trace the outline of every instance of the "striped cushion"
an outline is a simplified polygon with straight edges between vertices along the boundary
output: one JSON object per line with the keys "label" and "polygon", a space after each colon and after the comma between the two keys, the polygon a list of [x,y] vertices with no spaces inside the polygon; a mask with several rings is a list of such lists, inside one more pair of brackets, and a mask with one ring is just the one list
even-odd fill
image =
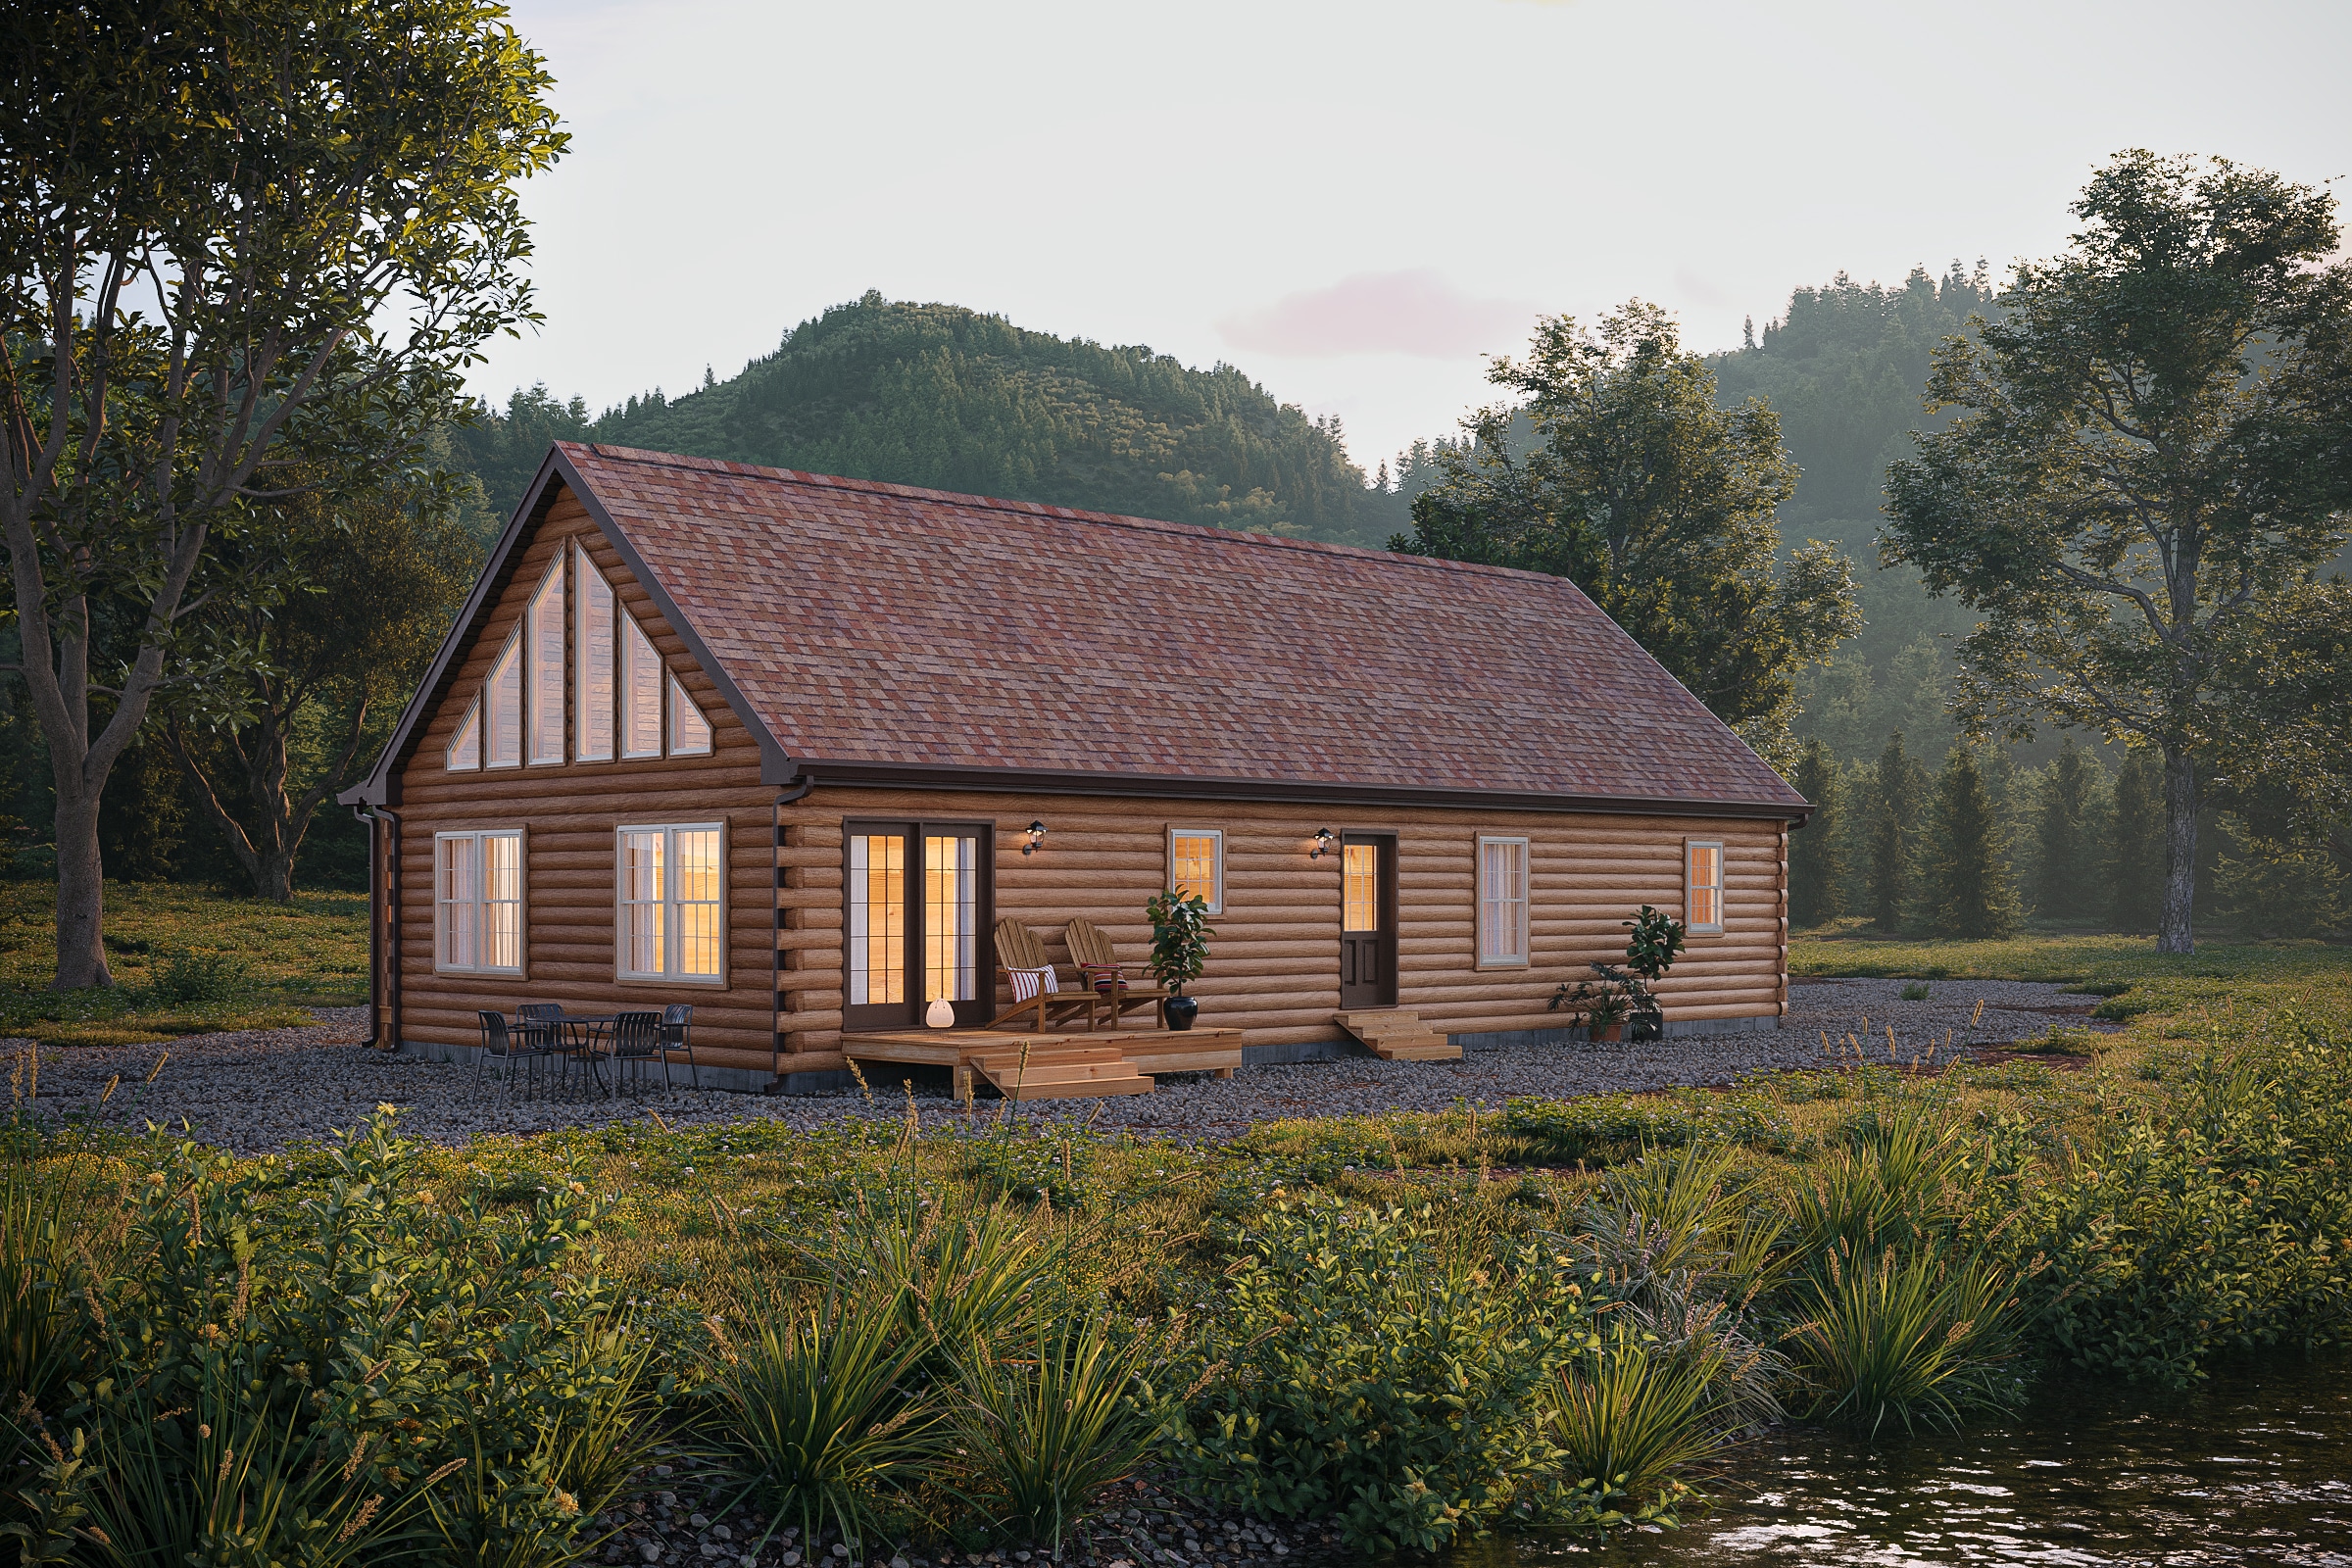
{"label": "striped cushion", "polygon": [[1009,968],[1007,972],[1015,1003],[1034,1000],[1040,993],[1054,994],[1058,992],[1057,978],[1053,967],[1048,965],[1038,968]]}
{"label": "striped cushion", "polygon": [[1125,981],[1123,966],[1117,963],[1081,963],[1080,968],[1086,984],[1100,992],[1110,992],[1122,986]]}

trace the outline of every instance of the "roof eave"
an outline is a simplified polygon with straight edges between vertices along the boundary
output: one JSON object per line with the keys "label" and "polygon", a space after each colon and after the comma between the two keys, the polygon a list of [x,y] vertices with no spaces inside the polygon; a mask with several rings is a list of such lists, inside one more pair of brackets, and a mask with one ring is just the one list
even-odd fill
{"label": "roof eave", "polygon": [[1801,801],[1754,802],[1492,790],[1386,783],[1275,780],[933,764],[879,763],[867,760],[801,759],[798,774],[819,785],[859,785],[889,788],[1038,794],[1181,798],[1348,806],[1430,807],[1585,813],[1740,817],[1804,822],[1815,808]]}

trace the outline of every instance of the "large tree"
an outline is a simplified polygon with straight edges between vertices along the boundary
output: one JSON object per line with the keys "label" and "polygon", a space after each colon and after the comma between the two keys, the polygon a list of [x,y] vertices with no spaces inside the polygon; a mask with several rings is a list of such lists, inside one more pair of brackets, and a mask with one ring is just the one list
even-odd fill
{"label": "large tree", "polygon": [[[1797,471],[1781,445],[1777,417],[1760,400],[1728,410],[1716,407],[1713,376],[1700,357],[1681,349],[1676,323],[1663,310],[1636,301],[1604,318],[1592,335],[1565,316],[1542,320],[1526,361],[1497,359],[1489,379],[1517,396],[1467,420],[1468,442],[1438,448],[1444,480],[1414,500],[1414,533],[1393,541],[1393,549],[1550,572],[1569,577],[1714,711],[1788,765],[1793,760],[1785,727],[1794,709],[1793,676],[1860,627],[1848,563],[1830,547],[1813,543],[1781,564],[1774,510],[1793,493]],[[1533,440],[1513,438],[1521,418]]]}
{"label": "large tree", "polygon": [[293,567],[298,586],[268,601],[252,594],[217,596],[184,631],[204,676],[166,690],[162,700],[170,748],[190,781],[199,807],[224,837],[259,897],[279,903],[292,899],[296,858],[317,810],[362,770],[425,665],[473,577],[481,553],[474,485],[454,486],[436,469],[318,484],[268,510],[271,525],[246,527],[220,552],[221,568],[259,575],[262,565],[239,558],[264,556],[270,568]]}
{"label": "large tree", "polygon": [[[166,684],[188,674],[183,622],[203,607],[195,584],[218,536],[248,526],[255,505],[281,499],[309,473],[401,466],[457,403],[457,375],[488,336],[532,317],[522,266],[529,244],[514,186],[561,153],[542,64],[484,0],[85,0],[85,4],[14,8],[0,37],[0,528],[24,678],[50,757],[56,798],[58,987],[107,984],[98,809],[106,779]],[[110,603],[136,629],[120,658],[94,646]],[[288,585],[220,578],[215,593],[275,592]]]}
{"label": "large tree", "polygon": [[2342,545],[2352,494],[2352,264],[2328,260],[2339,239],[2331,197],[2264,172],[2133,150],[2100,169],[2072,209],[2083,225],[2061,258],[2023,266],[2001,301],[2006,318],[1940,349],[1927,394],[1930,409],[1962,411],[1945,430],[1917,437],[1918,455],[1889,467],[1884,559],[1916,564],[1932,591],[1956,595],[1983,617],[1963,646],[1962,717],[2023,736],[2041,718],[2147,747],[2162,759],[2166,876],[2158,926],[2160,952],[2191,952],[2198,808],[2215,779],[2259,772],[2278,758],[2344,759],[2346,713],[2306,700],[2314,620],[2341,612],[2318,573]]}

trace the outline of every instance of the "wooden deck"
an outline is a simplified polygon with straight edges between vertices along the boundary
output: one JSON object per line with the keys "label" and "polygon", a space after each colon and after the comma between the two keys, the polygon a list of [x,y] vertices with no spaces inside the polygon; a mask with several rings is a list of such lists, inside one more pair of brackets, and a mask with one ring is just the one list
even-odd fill
{"label": "wooden deck", "polygon": [[1228,1079],[1242,1063],[1242,1030],[1234,1027],[1189,1030],[1019,1031],[975,1029],[857,1032],[843,1035],[842,1052],[849,1059],[950,1067],[957,1099],[973,1094],[975,1073],[1013,1102],[1150,1093],[1157,1073],[1206,1071]]}

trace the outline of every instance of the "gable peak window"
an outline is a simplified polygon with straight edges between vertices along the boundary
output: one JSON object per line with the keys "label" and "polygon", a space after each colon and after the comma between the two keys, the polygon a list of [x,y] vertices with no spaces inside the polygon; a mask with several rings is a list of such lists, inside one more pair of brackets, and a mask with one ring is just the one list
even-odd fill
{"label": "gable peak window", "polygon": [[564,565],[561,555],[532,598],[526,615],[525,642],[528,662],[529,762],[534,765],[562,763],[565,758],[565,649]]}
{"label": "gable peak window", "polygon": [[609,760],[613,756],[615,688],[614,648],[614,598],[612,588],[576,540],[573,545],[577,610],[575,640],[577,662],[576,686],[579,709],[576,720],[576,754],[579,760]]}
{"label": "gable peak window", "polygon": [[633,615],[624,612],[620,617],[624,628],[620,727],[624,759],[659,758],[662,754],[662,665],[660,657]]}
{"label": "gable peak window", "polygon": [[675,756],[708,755],[711,750],[711,727],[673,673],[668,678],[670,706],[670,755]]}
{"label": "gable peak window", "polygon": [[451,771],[479,769],[481,758],[480,736],[481,705],[478,696],[469,707],[448,748],[446,765]]}
{"label": "gable peak window", "polygon": [[522,637],[519,628],[509,639],[494,663],[487,682],[485,765],[492,768],[519,766],[522,755],[522,713],[523,680]]}

